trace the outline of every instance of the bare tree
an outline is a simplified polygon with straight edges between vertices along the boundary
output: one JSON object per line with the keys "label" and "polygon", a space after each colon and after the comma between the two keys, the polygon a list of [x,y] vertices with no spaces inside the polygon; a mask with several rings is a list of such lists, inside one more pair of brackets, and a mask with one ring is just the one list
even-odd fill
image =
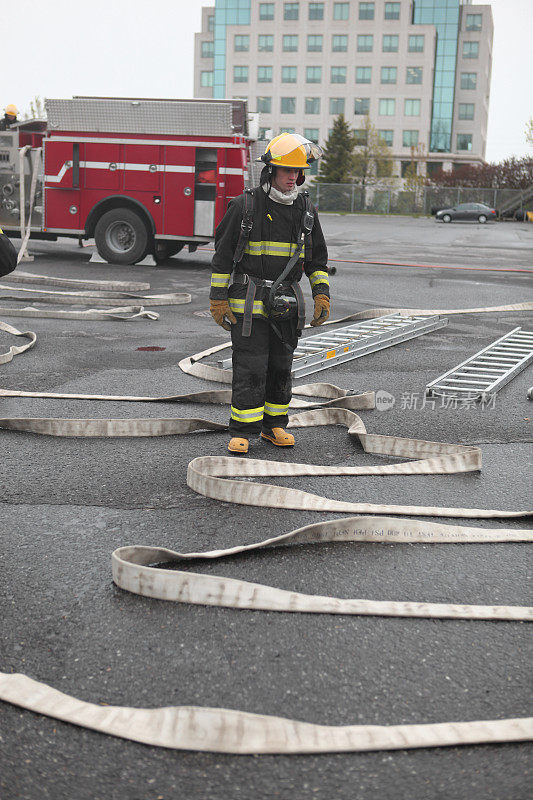
{"label": "bare tree", "polygon": [[526,124],[526,129],[525,134],[527,143],[533,146],[533,118],[532,116]]}
{"label": "bare tree", "polygon": [[369,116],[365,116],[362,127],[354,131],[355,139],[353,176],[354,182],[360,185],[362,190],[361,202],[364,208],[366,202],[366,191],[368,187],[379,182],[386,182],[392,177],[393,163],[388,145],[383,139],[371,121]]}
{"label": "bare tree", "polygon": [[24,113],[24,119],[46,119],[47,117],[44,102],[40,96],[35,96],[30,102],[30,110]]}

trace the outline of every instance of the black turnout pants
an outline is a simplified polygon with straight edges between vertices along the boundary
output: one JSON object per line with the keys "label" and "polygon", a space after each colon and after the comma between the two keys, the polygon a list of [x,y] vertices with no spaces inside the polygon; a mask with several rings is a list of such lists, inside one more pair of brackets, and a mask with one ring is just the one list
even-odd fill
{"label": "black turnout pants", "polygon": [[233,378],[232,383],[232,399],[231,416],[229,428],[231,435],[247,438],[264,430],[268,432],[273,428],[286,426],[288,421],[288,406],[292,393],[292,377],[291,373],[294,350],[297,344],[297,322],[296,318],[275,324],[283,338],[281,339],[276,333],[271,325],[265,318],[253,317],[251,336],[242,337],[242,314],[236,314],[237,322],[231,326]]}

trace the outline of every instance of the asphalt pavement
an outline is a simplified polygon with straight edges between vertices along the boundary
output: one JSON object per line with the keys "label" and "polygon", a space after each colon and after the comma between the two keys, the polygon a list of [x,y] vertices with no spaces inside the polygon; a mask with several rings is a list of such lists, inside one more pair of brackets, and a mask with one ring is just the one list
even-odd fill
{"label": "asphalt pavement", "polygon": [[[506,718],[531,715],[531,650],[525,623],[287,614],[232,610],[146,600],[118,589],[111,581],[111,551],[125,544],[149,544],[181,550],[222,548],[263,539],[333,515],[238,506],[206,499],[186,487],[186,464],[199,454],[226,454],[227,435],[213,432],[149,439],[64,439],[1,430],[0,534],[4,559],[1,593],[0,671],[24,673],[76,697],[95,703],[145,707],[189,704],[232,708],[326,724],[400,724]],[[349,800],[527,800],[532,792],[530,747],[518,744],[310,756],[237,756],[164,750],[114,738],[0,703],[0,800],[219,800],[247,798]],[[533,329],[531,315],[516,312],[450,316],[446,328],[302,379],[322,380],[359,391],[384,390],[395,398],[390,409],[359,412],[369,432],[482,446],[483,471],[456,475],[295,478],[290,485],[336,499],[522,510],[531,506],[533,404],[525,397],[533,379],[531,367],[506,386],[488,407],[445,408],[424,399],[425,384],[516,326]],[[122,267],[88,263],[92,250],[66,241],[31,244],[36,259],[23,270],[61,277],[148,281],[154,291],[190,291],[191,305],[159,307],[160,319],[98,322],[2,317],[9,325],[37,332],[37,345],[0,369],[0,387],[26,390],[131,395],[165,395],[217,387],[180,372],[179,360],[230,338],[207,315],[211,248],[179,255],[156,267]],[[440,224],[425,218],[324,215],[322,221],[336,273],[331,279],[333,318],[371,307],[460,308],[501,305],[533,299],[533,224]],[[517,605],[532,604],[528,544],[335,544],[259,552],[214,564],[191,564],[193,570],[236,577],[312,594],[379,599]],[[156,404],[1,398],[0,417],[203,417],[226,423],[226,406]],[[266,443],[253,442],[251,456],[321,464],[383,463],[382,459],[364,455],[340,427],[296,430],[297,447],[281,454]],[[527,521],[464,521],[467,526],[525,528]],[[0,331],[0,353],[17,342]],[[428,266],[389,266],[372,260]]]}

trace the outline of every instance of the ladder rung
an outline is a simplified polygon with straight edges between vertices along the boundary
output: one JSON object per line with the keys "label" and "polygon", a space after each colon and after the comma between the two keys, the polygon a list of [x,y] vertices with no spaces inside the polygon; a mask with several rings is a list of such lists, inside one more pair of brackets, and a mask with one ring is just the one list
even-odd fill
{"label": "ladder rung", "polygon": [[468,380],[464,380],[453,378],[446,378],[445,381],[446,383],[455,384],[479,384],[480,386],[484,386],[488,385],[491,381],[486,381],[472,380],[474,379]]}

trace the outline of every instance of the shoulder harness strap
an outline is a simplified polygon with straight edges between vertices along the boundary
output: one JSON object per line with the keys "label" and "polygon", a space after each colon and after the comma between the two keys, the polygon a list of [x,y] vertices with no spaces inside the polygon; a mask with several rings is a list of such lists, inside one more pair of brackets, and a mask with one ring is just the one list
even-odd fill
{"label": "shoulder harness strap", "polygon": [[313,208],[310,200],[308,191],[306,190],[301,193],[304,200],[304,212],[302,218],[302,226],[301,230],[304,237],[305,245],[305,261],[312,261],[312,231],[314,223],[314,217]]}
{"label": "shoulder harness strap", "polygon": [[245,247],[249,239],[251,230],[253,225],[255,205],[254,189],[246,189],[244,193],[244,203],[240,229],[240,233],[233,260],[233,270],[242,259]]}

